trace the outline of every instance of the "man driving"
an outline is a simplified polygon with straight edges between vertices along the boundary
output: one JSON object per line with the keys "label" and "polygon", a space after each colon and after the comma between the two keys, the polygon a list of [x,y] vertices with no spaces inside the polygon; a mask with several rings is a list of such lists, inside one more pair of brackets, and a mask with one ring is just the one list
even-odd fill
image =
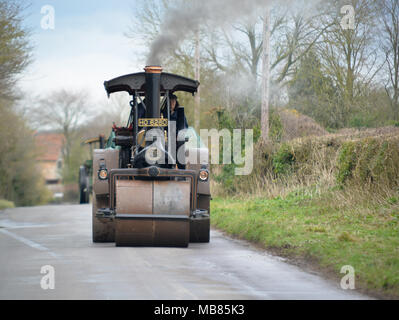
{"label": "man driving", "polygon": [[[178,113],[177,111],[179,107],[179,104],[177,96],[173,94],[169,94],[170,106],[170,121],[176,121],[177,123],[177,117]],[[162,108],[162,111],[163,117],[167,119],[168,117],[168,112],[166,106]],[[184,128],[188,128],[188,123],[186,118],[184,115]]]}

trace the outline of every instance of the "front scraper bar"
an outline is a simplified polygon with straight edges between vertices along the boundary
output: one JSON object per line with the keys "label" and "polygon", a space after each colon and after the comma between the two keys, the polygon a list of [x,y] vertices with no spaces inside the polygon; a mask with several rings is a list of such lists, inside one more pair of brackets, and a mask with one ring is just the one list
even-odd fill
{"label": "front scraper bar", "polygon": [[[116,214],[115,210],[111,210],[108,208],[102,208],[97,210],[96,216],[100,218],[108,218],[131,219],[138,219],[136,220],[145,219],[149,219],[149,214]],[[151,214],[150,217],[154,219],[178,220],[183,220],[190,219],[186,216],[178,215],[155,215]],[[191,216],[194,218],[209,218],[209,214],[207,210],[202,209],[198,209],[193,211]]]}
{"label": "front scraper bar", "polygon": [[116,214],[115,217],[116,219],[127,220],[148,220],[149,218],[153,220],[176,221],[188,221],[189,217],[188,216],[180,215],[162,215],[134,214]]}

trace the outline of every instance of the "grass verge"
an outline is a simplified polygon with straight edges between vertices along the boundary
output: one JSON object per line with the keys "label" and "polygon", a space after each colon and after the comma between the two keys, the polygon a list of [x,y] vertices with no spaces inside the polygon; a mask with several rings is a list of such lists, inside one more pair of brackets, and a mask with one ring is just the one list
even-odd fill
{"label": "grass verge", "polygon": [[354,206],[338,204],[332,200],[334,191],[315,197],[305,192],[294,192],[283,198],[266,199],[261,197],[251,199],[229,198],[217,198],[212,201],[211,209],[213,226],[226,232],[231,235],[259,244],[279,255],[309,264],[339,281],[344,275],[339,272],[344,265],[350,265],[354,267],[356,276],[356,288],[373,296],[388,298],[399,298],[399,207],[397,198],[391,197],[384,202]]}
{"label": "grass verge", "polygon": [[9,208],[13,208],[15,207],[14,203],[9,201],[0,199],[0,210],[8,209]]}

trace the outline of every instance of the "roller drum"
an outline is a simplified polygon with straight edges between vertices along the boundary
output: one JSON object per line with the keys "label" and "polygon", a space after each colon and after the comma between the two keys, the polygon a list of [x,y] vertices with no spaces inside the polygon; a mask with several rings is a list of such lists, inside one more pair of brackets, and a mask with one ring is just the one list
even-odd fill
{"label": "roller drum", "polygon": [[191,190],[189,181],[152,181],[130,180],[116,180],[116,212],[115,241],[117,246],[168,246],[187,247],[190,239],[190,192]]}

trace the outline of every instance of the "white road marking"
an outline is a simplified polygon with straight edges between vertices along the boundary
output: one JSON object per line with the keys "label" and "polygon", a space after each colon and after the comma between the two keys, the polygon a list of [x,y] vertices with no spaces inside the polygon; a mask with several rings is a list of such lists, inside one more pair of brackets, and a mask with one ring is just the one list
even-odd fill
{"label": "white road marking", "polygon": [[10,229],[14,229],[33,228],[43,228],[51,226],[52,225],[46,224],[37,224],[22,222],[17,222],[7,219],[4,219],[0,220],[0,228]]}
{"label": "white road marking", "polygon": [[57,257],[59,256],[51,251],[46,247],[45,247],[40,244],[28,239],[21,236],[15,234],[9,231],[4,229],[0,229],[0,232],[13,238],[31,247],[32,248],[42,251],[44,251],[48,253],[55,258],[59,258]]}

